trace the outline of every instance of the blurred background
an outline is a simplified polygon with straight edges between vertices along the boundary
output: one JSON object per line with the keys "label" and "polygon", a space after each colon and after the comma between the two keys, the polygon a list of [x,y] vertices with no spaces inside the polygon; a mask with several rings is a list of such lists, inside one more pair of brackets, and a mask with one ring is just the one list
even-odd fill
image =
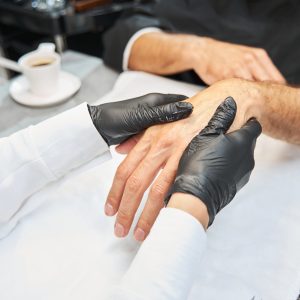
{"label": "blurred background", "polygon": [[[67,50],[73,50],[98,57],[101,57],[103,50],[101,39],[103,34],[125,11],[142,2],[151,2],[146,0],[39,0],[0,0],[0,56],[15,60],[24,54],[28,52],[36,49],[41,42],[55,42],[57,51],[61,53]],[[0,69],[0,77],[7,80],[16,74],[11,71]]]}

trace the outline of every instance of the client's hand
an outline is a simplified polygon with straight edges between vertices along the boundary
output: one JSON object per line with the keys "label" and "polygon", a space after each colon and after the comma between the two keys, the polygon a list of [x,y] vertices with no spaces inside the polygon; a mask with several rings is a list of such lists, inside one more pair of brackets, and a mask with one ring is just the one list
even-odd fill
{"label": "client's hand", "polygon": [[[192,195],[201,200],[206,206],[209,218],[209,226],[213,222],[215,215],[232,200],[238,190],[242,188],[248,181],[251,173],[254,167],[254,150],[257,138],[261,132],[261,125],[254,119],[250,120],[240,129],[225,135],[225,133],[230,127],[234,119],[236,112],[236,103],[230,96],[220,105],[206,127],[194,138],[184,152],[179,164],[175,181],[169,192],[166,202],[168,203],[171,195],[181,193]],[[200,220],[204,218],[203,214],[198,216],[199,212],[194,208],[184,203],[179,203],[175,196],[170,202],[170,206],[179,208],[183,205],[182,209],[186,210],[192,214]],[[200,222],[206,227],[205,221]],[[183,198],[180,202],[184,202]]]}
{"label": "client's hand", "polygon": [[102,104],[98,106],[88,106],[92,120],[96,128],[109,146],[119,144],[123,142],[130,137],[153,125],[161,124],[179,120],[188,116],[192,112],[193,108],[192,104],[185,102],[178,102],[188,98],[182,95],[154,93],[123,101]]}
{"label": "client's hand", "polygon": [[250,80],[265,81],[272,81],[280,83],[284,83],[286,82],[283,76],[273,62],[267,52],[263,49],[251,47],[219,41],[211,38],[196,37],[190,46],[193,50],[190,53],[190,59],[193,63],[193,68],[200,78],[209,85],[221,80],[231,78],[238,78]]}
{"label": "client's hand", "polygon": [[[254,83],[237,79],[232,79],[216,83],[188,100],[195,107],[190,117],[173,123],[154,126],[146,130],[139,140],[131,139],[117,147],[118,152],[126,153],[131,150],[119,167],[115,175],[113,184],[108,196],[106,206],[106,215],[113,215],[117,213],[115,230],[116,236],[123,237],[127,235],[131,226],[134,217],[143,195],[147,188],[152,184],[147,201],[135,229],[135,238],[141,241],[147,236],[161,209],[164,205],[164,200],[169,189],[175,178],[179,161],[185,149],[193,138],[206,126],[220,103],[230,95],[234,98],[237,104],[237,114],[231,130],[238,129],[252,117],[259,119],[264,107]],[[164,170],[155,178],[161,168]]]}

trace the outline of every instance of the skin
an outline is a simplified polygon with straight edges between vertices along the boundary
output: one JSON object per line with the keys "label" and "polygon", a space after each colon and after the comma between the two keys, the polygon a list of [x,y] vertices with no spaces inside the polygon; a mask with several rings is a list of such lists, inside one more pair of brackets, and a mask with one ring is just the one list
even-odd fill
{"label": "skin", "polygon": [[169,75],[178,73],[189,70],[194,70],[203,81],[209,85],[221,80],[231,78],[240,78],[249,80],[264,81],[272,81],[280,83],[286,83],[283,76],[274,64],[267,53],[264,49],[244,46],[240,45],[223,42],[210,38],[181,34],[172,34],[161,32],[154,32],[142,35],[133,45],[129,59],[129,68],[133,70],[139,70],[161,75]]}
{"label": "skin", "polygon": [[168,204],[168,207],[175,208],[182,210],[186,212],[191,215],[198,220],[205,230],[207,229],[209,221],[209,217],[207,209],[204,203],[198,198],[194,196],[187,194],[180,193],[176,193],[172,195]]}
{"label": "skin", "polygon": [[[147,201],[135,229],[136,238],[141,241],[147,236],[160,210],[163,206],[163,201],[167,192],[175,177],[180,158],[184,150],[195,135],[204,128],[219,104],[228,96],[232,96],[237,104],[237,114],[230,131],[238,129],[252,117],[256,117],[261,124],[264,132],[276,138],[284,139],[290,142],[300,144],[300,100],[300,90],[279,84],[261,83],[237,79],[229,79],[217,83],[187,100],[194,105],[194,110],[189,118],[170,124],[154,126],[146,130],[145,133],[119,146],[117,150],[122,153],[130,152],[118,168],[106,203],[106,215],[113,215],[117,213],[115,232],[116,236],[123,237],[127,235],[142,197],[147,188],[152,184]],[[155,180],[156,175],[162,169],[159,175]]]}

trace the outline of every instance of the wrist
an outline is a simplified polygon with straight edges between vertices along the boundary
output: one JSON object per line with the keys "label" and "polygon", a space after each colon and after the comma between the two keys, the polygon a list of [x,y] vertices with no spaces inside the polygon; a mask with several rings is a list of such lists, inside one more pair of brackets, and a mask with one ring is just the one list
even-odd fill
{"label": "wrist", "polygon": [[264,96],[263,91],[259,82],[255,82],[242,79],[233,78],[226,80],[220,82],[223,86],[224,91],[228,94],[234,98],[237,103],[237,115],[241,111],[245,116],[245,123],[251,118],[255,118],[260,122],[264,116],[264,107],[265,109],[264,100],[265,100]]}
{"label": "wrist", "polygon": [[[240,79],[227,79],[218,82],[189,99],[187,100],[192,103],[194,107],[193,114],[186,120],[192,123],[197,127],[202,129],[207,123],[220,103],[230,96],[234,99],[237,104],[237,111],[235,119],[229,131],[237,130],[242,126],[250,119],[254,117],[261,123],[264,118],[266,109],[264,104],[265,97],[259,83]],[[202,125],[197,123],[202,122]]]}
{"label": "wrist", "polygon": [[194,217],[201,223],[205,230],[207,229],[209,221],[209,217],[206,205],[198,198],[194,196],[189,194],[179,193],[174,193],[171,197],[169,201],[167,206],[170,207],[179,209],[186,212]]}

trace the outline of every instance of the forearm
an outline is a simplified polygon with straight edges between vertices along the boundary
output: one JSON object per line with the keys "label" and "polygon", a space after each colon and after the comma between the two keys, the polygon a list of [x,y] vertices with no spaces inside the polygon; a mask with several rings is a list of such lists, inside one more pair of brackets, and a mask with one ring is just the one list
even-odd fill
{"label": "forearm", "polygon": [[229,131],[237,130],[251,118],[254,117],[260,122],[264,133],[278,139],[281,139],[291,143],[300,144],[300,89],[291,87],[285,85],[268,82],[256,82],[239,79],[227,79],[216,83],[187,100],[193,104],[194,108],[192,115],[185,121],[189,126],[188,134],[196,135],[199,129],[203,129],[203,124],[206,124],[216,108],[226,97],[230,96],[234,98],[237,104],[237,113],[233,124]]}
{"label": "forearm", "polygon": [[201,56],[200,48],[202,43],[205,43],[205,39],[200,38],[192,35],[178,34],[173,34],[162,32],[154,32],[150,33],[147,33],[138,38],[132,47],[129,59],[129,69],[135,70],[139,70],[162,75],[169,75],[193,69],[194,61],[195,57],[191,53],[198,52],[197,58]]}
{"label": "forearm", "polygon": [[258,95],[262,104],[262,112],[259,118],[259,120],[262,125],[264,133],[276,138],[281,139],[294,144],[300,144],[300,89],[278,84],[266,83],[256,83],[259,92]]}
{"label": "forearm", "polygon": [[291,143],[300,144],[300,134],[299,130],[300,124],[300,89],[280,84],[268,82],[254,82],[236,79],[232,79],[226,84],[228,93],[236,99],[238,104],[238,115],[239,113],[239,107],[246,106],[245,111],[247,111],[245,121],[251,117],[255,117],[261,124],[264,133],[272,137],[286,141]]}

